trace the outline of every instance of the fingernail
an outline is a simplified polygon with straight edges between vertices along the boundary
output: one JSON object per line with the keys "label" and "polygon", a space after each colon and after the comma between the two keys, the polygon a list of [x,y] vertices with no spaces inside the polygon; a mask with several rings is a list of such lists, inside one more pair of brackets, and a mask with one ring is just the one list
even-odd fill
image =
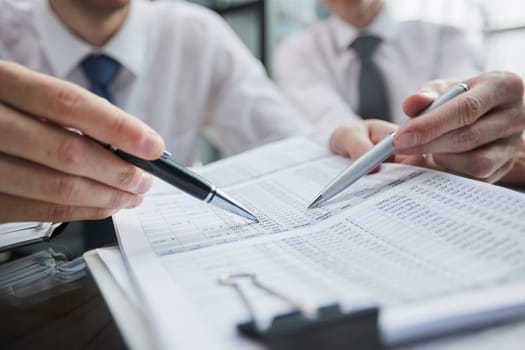
{"label": "fingernail", "polygon": [[153,182],[153,178],[150,174],[143,172],[140,177],[139,181],[136,187],[134,192],[139,194],[143,194],[147,192],[152,186]]}
{"label": "fingernail", "polygon": [[420,139],[420,138],[418,133],[411,132],[400,136],[395,142],[395,146],[400,149],[405,149],[413,147],[419,145]]}

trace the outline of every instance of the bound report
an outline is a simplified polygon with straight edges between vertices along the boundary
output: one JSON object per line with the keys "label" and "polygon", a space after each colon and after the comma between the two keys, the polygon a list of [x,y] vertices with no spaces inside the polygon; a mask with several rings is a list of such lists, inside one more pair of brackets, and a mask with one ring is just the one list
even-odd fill
{"label": "bound report", "polygon": [[160,348],[224,349],[259,348],[259,344],[239,335],[235,326],[256,316],[261,324],[293,309],[290,304],[246,282],[238,281],[251,305],[251,311],[232,287],[219,282],[226,276],[249,274],[266,286],[311,309],[336,303],[347,312],[378,306],[381,341],[391,346],[412,340],[525,316],[525,195],[511,190],[428,169],[383,163],[380,172],[364,177],[331,201],[318,208],[308,210],[307,205],[325,184],[348,165],[350,161],[330,154],[326,149],[307,139],[295,138],[266,146],[204,167],[199,171],[241,202],[258,217],[260,223],[252,223],[205,204],[159,182],[139,208],[120,212],[114,218],[122,252],[132,279],[143,304],[143,309]]}

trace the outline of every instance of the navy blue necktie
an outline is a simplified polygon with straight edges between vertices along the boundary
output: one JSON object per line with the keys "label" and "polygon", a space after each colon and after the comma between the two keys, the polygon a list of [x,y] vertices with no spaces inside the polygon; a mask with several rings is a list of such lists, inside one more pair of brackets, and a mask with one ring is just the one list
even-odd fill
{"label": "navy blue necktie", "polygon": [[90,91],[106,99],[111,103],[115,103],[114,97],[111,91],[110,85],[117,75],[120,68],[120,64],[108,56],[99,54],[95,55],[90,55],[82,61],[81,65],[90,84]]}
{"label": "navy blue necktie", "polygon": [[[110,102],[114,104],[115,102],[110,85],[117,75],[120,68],[120,64],[108,56],[97,54],[99,55],[89,55],[81,62],[81,66],[88,81],[90,86],[90,91],[106,99]],[[84,241],[84,245],[83,249],[87,250],[117,243],[111,217],[103,220],[89,221],[82,221],[80,226]]]}
{"label": "navy blue necktie", "polygon": [[361,70],[359,78],[359,115],[364,118],[374,118],[386,120],[390,120],[390,114],[388,96],[385,82],[379,66],[374,62],[373,55],[381,41],[379,37],[371,35],[363,35],[355,39],[350,48],[354,49],[361,62]]}

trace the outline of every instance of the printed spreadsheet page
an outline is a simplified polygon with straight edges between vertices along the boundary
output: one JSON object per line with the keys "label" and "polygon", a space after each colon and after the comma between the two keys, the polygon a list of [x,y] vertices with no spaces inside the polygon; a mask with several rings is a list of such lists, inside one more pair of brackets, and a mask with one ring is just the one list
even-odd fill
{"label": "printed spreadsheet page", "polygon": [[[305,138],[295,138],[266,146],[204,167],[198,171],[239,201],[259,218],[259,223],[253,223],[201,202],[159,181],[139,208],[118,212],[115,222],[122,252],[133,282],[143,301],[146,315],[162,348],[181,346],[195,348],[257,348],[256,344],[240,338],[235,325],[250,318],[248,312],[233,288],[218,284],[219,275],[252,272],[264,283],[307,305],[320,306],[337,302],[346,310],[375,305],[381,307],[381,332],[385,343],[396,344],[434,332],[451,330],[463,325],[457,322],[481,323],[525,313],[525,234],[525,195],[507,189],[421,168],[384,163],[380,172],[363,178],[327,204],[315,209],[305,208],[325,184],[349,164],[349,160],[332,155],[323,147]],[[244,286],[259,318],[269,320],[275,315],[289,311],[291,306],[259,290]],[[478,316],[483,309],[485,318]]]}

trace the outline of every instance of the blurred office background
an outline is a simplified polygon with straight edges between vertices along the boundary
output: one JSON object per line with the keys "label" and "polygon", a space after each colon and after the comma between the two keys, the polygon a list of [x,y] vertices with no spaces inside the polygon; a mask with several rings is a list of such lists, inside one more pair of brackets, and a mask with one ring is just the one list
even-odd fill
{"label": "blurred office background", "polygon": [[[386,0],[395,18],[402,20],[409,19],[417,19],[450,24],[460,28],[466,32],[472,44],[479,50],[484,63],[485,70],[503,69],[512,71],[525,78],[525,9],[522,0]],[[262,61],[271,77],[272,74],[272,51],[282,40],[293,33],[307,28],[329,14],[319,5],[320,0],[187,0],[209,7],[223,16],[257,58]],[[203,164],[221,157],[219,154],[203,140],[201,159]]]}
{"label": "blurred office background", "polygon": [[[401,19],[420,19],[455,25],[467,32],[473,44],[479,48],[483,55],[486,69],[505,69],[513,71],[525,77],[525,9],[523,1],[517,0],[387,0],[395,17]],[[313,24],[326,15],[318,7],[318,0],[192,0],[195,2],[214,9],[222,14],[256,56],[262,59],[271,73],[271,54],[276,45],[289,35]]]}

